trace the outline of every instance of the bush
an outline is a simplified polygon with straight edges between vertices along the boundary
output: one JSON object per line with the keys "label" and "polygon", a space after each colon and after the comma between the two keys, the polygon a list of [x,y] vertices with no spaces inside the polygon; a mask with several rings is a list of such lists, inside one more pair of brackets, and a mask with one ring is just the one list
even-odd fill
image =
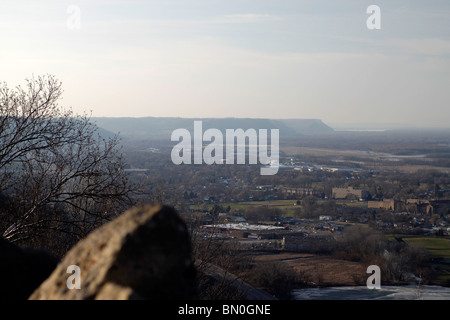
{"label": "bush", "polygon": [[383,281],[398,281],[405,280],[405,275],[411,273],[417,276],[421,275],[426,278],[429,273],[429,269],[426,264],[429,258],[428,252],[425,248],[415,244],[386,239],[381,232],[369,228],[353,227],[349,227],[344,233],[342,238],[336,241],[334,251],[332,254],[335,258],[359,262],[369,265],[378,265],[381,269]]}
{"label": "bush", "polygon": [[259,264],[253,267],[249,281],[256,287],[260,287],[280,299],[290,299],[292,290],[306,287],[308,281],[307,280],[305,274],[300,274],[282,262],[271,262],[269,263]]}

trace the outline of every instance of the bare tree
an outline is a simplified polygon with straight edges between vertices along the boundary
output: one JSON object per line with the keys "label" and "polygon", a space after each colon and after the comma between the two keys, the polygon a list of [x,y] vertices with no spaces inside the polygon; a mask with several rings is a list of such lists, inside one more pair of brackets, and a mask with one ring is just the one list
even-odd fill
{"label": "bare tree", "polygon": [[70,110],[63,109],[58,103],[62,94],[61,83],[52,76],[43,76],[27,80],[25,89],[20,86],[13,90],[9,89],[5,83],[0,85],[0,191],[6,199],[0,213],[4,238],[14,241],[35,236],[35,230],[41,228],[45,230],[51,228],[75,235],[80,238],[105,221],[119,213],[129,200],[130,188],[127,177],[123,169],[124,163],[120,153],[118,136],[105,139],[98,134],[98,128],[85,116],[76,115]]}

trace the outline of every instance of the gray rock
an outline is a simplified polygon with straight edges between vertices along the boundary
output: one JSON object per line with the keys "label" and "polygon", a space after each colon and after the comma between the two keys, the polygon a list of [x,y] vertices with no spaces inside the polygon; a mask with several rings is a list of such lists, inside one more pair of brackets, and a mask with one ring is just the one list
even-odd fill
{"label": "gray rock", "polygon": [[[91,299],[113,300],[120,299],[196,299],[196,276],[195,269],[191,255],[191,245],[188,231],[184,222],[171,207],[151,205],[132,208],[110,222],[95,230],[73,247],[66,255],[56,269],[44,283],[30,296],[30,300],[43,299],[70,299],[86,300]],[[80,281],[80,289],[68,289],[67,280],[72,274],[67,272],[67,268],[71,265],[76,265],[81,269]]]}

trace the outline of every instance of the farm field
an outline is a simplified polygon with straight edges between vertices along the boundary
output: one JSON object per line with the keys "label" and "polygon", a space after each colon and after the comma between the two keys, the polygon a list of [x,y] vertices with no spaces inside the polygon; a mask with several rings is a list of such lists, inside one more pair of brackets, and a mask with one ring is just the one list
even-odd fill
{"label": "farm field", "polygon": [[281,262],[285,263],[301,276],[306,277],[309,285],[318,286],[349,286],[364,283],[367,277],[366,270],[367,266],[361,263],[331,258],[333,257],[307,253],[299,253],[285,252],[287,253],[269,254],[264,254],[254,257],[254,261],[258,263],[262,263]]}

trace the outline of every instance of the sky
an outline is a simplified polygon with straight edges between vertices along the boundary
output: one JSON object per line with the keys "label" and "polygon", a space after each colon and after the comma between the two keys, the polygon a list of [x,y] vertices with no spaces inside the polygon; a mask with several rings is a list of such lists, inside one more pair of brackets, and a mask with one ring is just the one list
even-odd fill
{"label": "sky", "polygon": [[[123,117],[141,117],[145,116],[203,118],[207,117],[306,118],[320,119],[327,124],[389,124],[407,126],[450,127],[450,1],[312,0],[178,0],[113,0],[31,1],[1,0],[0,5],[0,80],[12,88],[35,76],[50,74],[62,81],[64,93],[60,104],[81,114],[85,112],[94,116]],[[380,7],[379,16],[366,11],[371,4]],[[368,28],[368,19],[370,23],[379,22],[379,29]]]}

